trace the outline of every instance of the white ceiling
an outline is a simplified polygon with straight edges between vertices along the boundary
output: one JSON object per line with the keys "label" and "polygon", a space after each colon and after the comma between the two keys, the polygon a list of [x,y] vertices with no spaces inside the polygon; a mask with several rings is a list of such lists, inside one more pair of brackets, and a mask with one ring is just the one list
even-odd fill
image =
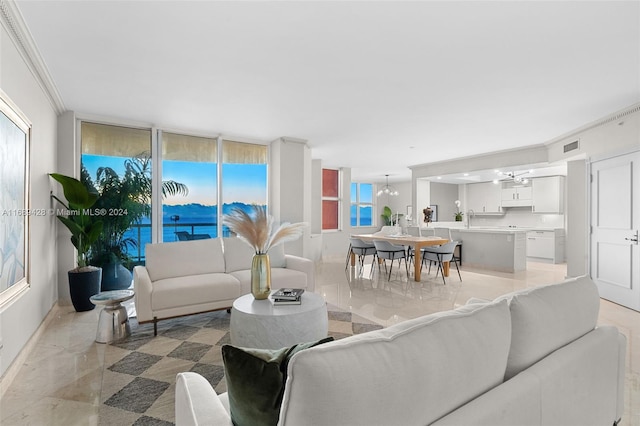
{"label": "white ceiling", "polygon": [[16,1],[68,110],[125,119],[195,133],[232,135],[268,141],[284,135],[309,140],[313,158],[322,159],[325,167],[351,167],[354,180],[383,181],[386,173],[392,182],[410,178],[408,166],[542,143],[640,101],[640,2],[581,1],[415,2],[207,1]]}

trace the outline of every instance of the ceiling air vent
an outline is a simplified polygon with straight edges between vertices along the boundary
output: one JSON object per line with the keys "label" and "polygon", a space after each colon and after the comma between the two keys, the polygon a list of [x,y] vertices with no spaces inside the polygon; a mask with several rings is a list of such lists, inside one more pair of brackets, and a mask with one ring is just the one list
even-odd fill
{"label": "ceiling air vent", "polygon": [[575,141],[564,145],[564,153],[566,153],[575,150],[579,148],[579,141],[577,140]]}

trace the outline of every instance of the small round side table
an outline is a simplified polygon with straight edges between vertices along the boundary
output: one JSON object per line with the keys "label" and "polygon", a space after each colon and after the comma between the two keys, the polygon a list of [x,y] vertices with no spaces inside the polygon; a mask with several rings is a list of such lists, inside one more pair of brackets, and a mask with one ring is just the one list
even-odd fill
{"label": "small round side table", "polygon": [[109,343],[123,339],[131,334],[127,312],[125,307],[120,304],[134,297],[134,291],[130,290],[113,290],[99,293],[90,297],[90,301],[95,304],[105,305],[100,313],[96,337],[96,342],[101,343]]}

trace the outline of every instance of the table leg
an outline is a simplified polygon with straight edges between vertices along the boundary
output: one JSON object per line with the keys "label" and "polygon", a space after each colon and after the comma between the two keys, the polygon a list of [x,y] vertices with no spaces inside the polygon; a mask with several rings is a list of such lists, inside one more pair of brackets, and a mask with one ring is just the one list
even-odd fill
{"label": "table leg", "polygon": [[450,267],[450,262],[448,261],[444,262],[443,263],[443,272],[445,277],[449,277]]}
{"label": "table leg", "polygon": [[355,266],[355,261],[356,257],[354,253],[352,252],[351,251],[350,258],[350,264],[351,266]]}
{"label": "table leg", "polygon": [[422,264],[421,255],[421,251],[419,247],[415,247],[414,250],[414,275],[415,281],[419,282],[421,278],[421,262]]}

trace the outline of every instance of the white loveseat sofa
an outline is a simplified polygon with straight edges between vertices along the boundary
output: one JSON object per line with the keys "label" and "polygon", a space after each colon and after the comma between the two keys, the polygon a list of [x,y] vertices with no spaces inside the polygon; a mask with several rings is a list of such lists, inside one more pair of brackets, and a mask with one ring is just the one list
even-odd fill
{"label": "white loveseat sofa", "polygon": [[[513,293],[487,303],[470,303],[458,309],[429,315],[389,327],[317,346],[297,353],[290,360],[279,420],[280,425],[536,425],[611,425],[620,419],[623,411],[623,392],[626,340],[614,326],[596,326],[600,299],[594,283],[585,276],[556,284]],[[231,425],[227,394],[217,395],[202,376],[189,372],[178,374],[176,392],[176,422],[178,426],[197,425]]]}
{"label": "white loveseat sofa", "polygon": [[[146,266],[135,266],[133,273],[137,318],[139,323],[154,322],[154,333],[157,333],[157,321],[163,319],[221,309],[231,308],[234,299],[251,292],[251,264],[254,253],[250,246],[238,238],[232,237],[150,244],[146,244]],[[272,284],[273,288],[291,287],[303,288],[313,292],[315,285],[315,265],[311,260],[291,255],[285,255],[283,246],[279,245],[269,250]]]}

